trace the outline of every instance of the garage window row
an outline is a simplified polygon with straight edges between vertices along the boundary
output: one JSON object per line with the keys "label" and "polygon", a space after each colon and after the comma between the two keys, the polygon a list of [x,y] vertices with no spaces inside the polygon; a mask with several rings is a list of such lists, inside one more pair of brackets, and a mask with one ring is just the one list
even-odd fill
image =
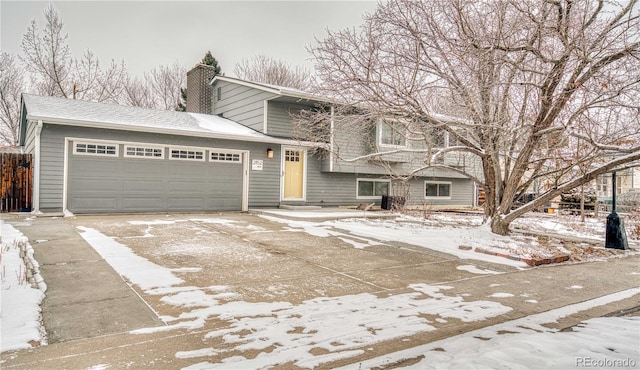
{"label": "garage window row", "polygon": [[[236,150],[216,149],[206,149],[187,147],[168,147],[169,159],[176,160],[184,160],[204,162],[207,158],[206,153],[208,152],[209,161],[214,162],[241,163],[242,159],[241,152]],[[73,154],[80,155],[89,155],[102,156],[119,157],[119,152],[120,144],[92,142],[86,142],[76,141],[73,146]],[[165,147],[160,146],[133,144],[124,144],[124,157],[144,159],[165,159]]]}

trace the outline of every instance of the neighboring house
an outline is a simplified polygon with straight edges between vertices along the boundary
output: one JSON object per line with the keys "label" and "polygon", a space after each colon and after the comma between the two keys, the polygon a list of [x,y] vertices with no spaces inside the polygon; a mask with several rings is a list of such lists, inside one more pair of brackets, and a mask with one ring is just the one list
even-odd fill
{"label": "neighboring house", "polygon": [[[22,99],[20,143],[26,153],[34,154],[33,211],[85,213],[245,210],[251,208],[305,205],[324,206],[356,205],[362,203],[380,202],[382,195],[394,194],[396,182],[387,176],[386,167],[364,162],[347,163],[332,155],[321,157],[310,154],[314,144],[294,139],[291,114],[303,109],[312,109],[319,100],[301,91],[216,76],[210,84],[207,76],[188,86],[188,97],[211,96],[211,104],[186,104],[211,114],[153,110],[141,108],[25,94]],[[402,186],[411,204],[473,206],[476,198],[474,182],[460,175],[440,170],[426,170]],[[390,132],[382,129],[376,136],[381,144],[400,145]],[[394,166],[405,167],[411,163],[400,159]],[[208,93],[194,92],[194,89],[211,89]]]}
{"label": "neighboring house", "polygon": [[[640,192],[640,167],[633,167],[617,172],[616,175],[616,194],[618,195],[633,191]],[[600,201],[611,201],[612,195],[612,173],[606,173],[606,174],[598,176],[596,180],[596,192]]]}

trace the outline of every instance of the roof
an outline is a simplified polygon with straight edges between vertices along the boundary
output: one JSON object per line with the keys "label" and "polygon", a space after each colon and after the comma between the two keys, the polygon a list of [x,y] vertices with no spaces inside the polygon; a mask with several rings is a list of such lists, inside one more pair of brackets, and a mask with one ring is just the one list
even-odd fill
{"label": "roof", "polygon": [[248,141],[275,143],[289,143],[293,140],[276,138],[259,132],[231,120],[213,115],[195,113],[149,109],[145,108],[55,97],[23,94],[23,100],[29,120],[41,120],[47,123],[147,132]]}

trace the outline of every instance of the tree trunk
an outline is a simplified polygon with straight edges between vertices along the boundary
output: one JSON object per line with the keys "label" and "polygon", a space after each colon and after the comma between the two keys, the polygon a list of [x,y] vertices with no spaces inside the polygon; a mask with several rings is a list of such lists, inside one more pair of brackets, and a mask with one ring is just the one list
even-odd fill
{"label": "tree trunk", "polygon": [[507,235],[509,232],[509,228],[510,222],[505,221],[505,220],[498,216],[494,216],[491,221],[491,229],[493,233],[500,235]]}

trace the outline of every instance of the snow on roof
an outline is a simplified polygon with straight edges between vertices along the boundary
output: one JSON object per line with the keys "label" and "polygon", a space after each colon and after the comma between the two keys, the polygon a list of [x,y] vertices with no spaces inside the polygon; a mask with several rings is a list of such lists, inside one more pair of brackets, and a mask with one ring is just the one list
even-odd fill
{"label": "snow on roof", "polygon": [[214,115],[173,111],[167,111],[128,106],[54,97],[23,94],[28,119],[41,119],[46,122],[62,124],[72,124],[86,126],[98,126],[107,128],[168,133],[187,135],[226,138],[234,138],[253,141],[266,142],[282,141],[254,130],[231,120]]}

